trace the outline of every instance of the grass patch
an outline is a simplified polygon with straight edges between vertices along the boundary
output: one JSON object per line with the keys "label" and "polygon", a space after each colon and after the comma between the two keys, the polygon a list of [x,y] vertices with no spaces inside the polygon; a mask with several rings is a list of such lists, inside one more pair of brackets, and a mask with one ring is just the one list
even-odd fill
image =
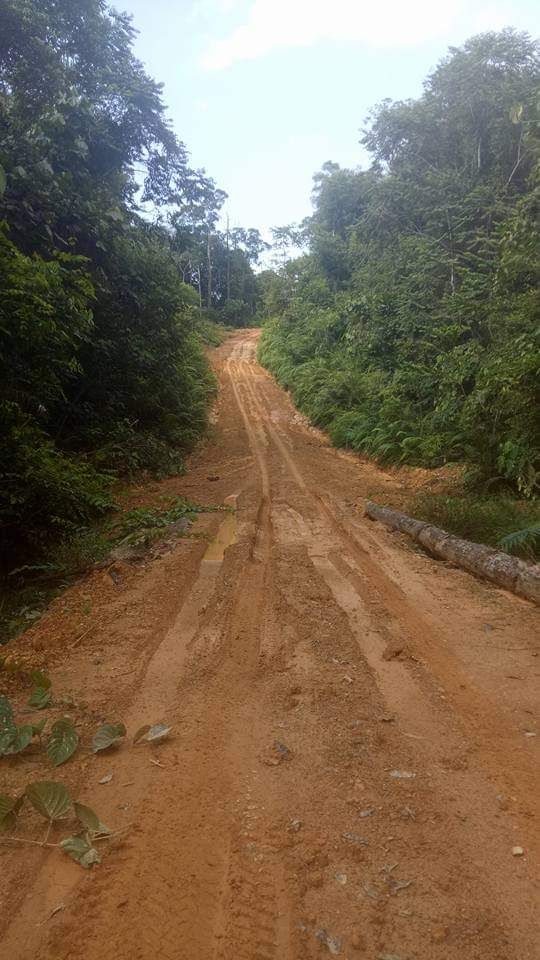
{"label": "grass patch", "polygon": [[127,511],[111,526],[112,538],[115,543],[137,536],[143,531],[149,536],[158,535],[165,528],[181,520],[185,519],[192,523],[198,513],[214,512],[228,508],[217,506],[206,506],[193,503],[181,497],[169,498],[169,506],[161,508],[157,507],[140,507]]}
{"label": "grass patch", "polygon": [[540,559],[540,501],[518,501],[509,497],[469,495],[449,496],[423,493],[417,495],[410,505],[410,511],[416,518],[427,521],[465,539],[499,548],[529,560]]}

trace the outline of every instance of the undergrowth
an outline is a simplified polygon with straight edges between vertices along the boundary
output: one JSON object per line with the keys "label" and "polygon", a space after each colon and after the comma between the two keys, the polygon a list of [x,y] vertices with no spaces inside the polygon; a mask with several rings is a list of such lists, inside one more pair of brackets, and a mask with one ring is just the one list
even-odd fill
{"label": "undergrowth", "polygon": [[411,503],[409,510],[416,518],[427,521],[465,539],[493,546],[529,560],[540,559],[540,504],[538,500],[526,502],[503,496],[483,496],[471,495],[451,496],[421,493]]}
{"label": "undergrowth", "polygon": [[202,316],[198,321],[197,330],[200,338],[205,345],[216,347],[221,345],[227,337],[229,332],[234,328],[219,324]]}
{"label": "undergrowth", "polygon": [[135,507],[114,518],[89,527],[81,527],[73,531],[63,539],[51,545],[39,562],[24,565],[11,570],[5,575],[0,606],[0,644],[6,642],[29,627],[40,617],[44,607],[54,596],[95,564],[105,560],[112,549],[120,544],[144,543],[148,546],[166,532],[170,526],[185,519],[190,525],[198,514],[231,509],[220,505],[203,505],[191,502],[182,497],[164,497],[162,506]]}
{"label": "undergrowth", "polygon": [[113,523],[111,528],[114,534],[115,541],[122,540],[143,530],[147,532],[159,532],[164,528],[182,519],[192,521],[196,515],[205,512],[213,512],[222,508],[218,506],[206,506],[190,502],[182,497],[171,498],[168,507],[161,508],[157,507],[138,507],[123,513],[119,519]]}

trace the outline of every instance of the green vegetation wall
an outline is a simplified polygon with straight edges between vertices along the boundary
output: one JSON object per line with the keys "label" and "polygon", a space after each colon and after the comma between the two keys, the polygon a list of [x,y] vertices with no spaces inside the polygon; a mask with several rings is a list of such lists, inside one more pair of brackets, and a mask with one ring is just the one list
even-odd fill
{"label": "green vegetation wall", "polygon": [[435,466],[456,459],[472,464],[476,479],[502,482],[526,496],[534,496],[540,480],[540,365],[538,200],[540,195],[540,117],[538,48],[527,35],[507,30],[475,37],[446,57],[426,81],[422,97],[415,101],[380,104],[372,113],[362,141],[374,158],[369,171],[344,170],[329,162],[315,178],[313,216],[302,225],[302,241],[309,251],[261,282],[268,317],[260,349],[261,360],[292,391],[297,404],[329,432],[335,442],[388,461]]}
{"label": "green vegetation wall", "polygon": [[[185,146],[174,135],[165,117],[160,88],[132,54],[134,34],[129,17],[115,12],[102,0],[0,0],[0,438],[0,532],[4,548],[35,551],[53,537],[63,537],[109,507],[112,478],[145,468],[157,473],[180,469],[183,456],[205,429],[207,404],[213,385],[197,332],[205,307],[217,315],[225,306],[231,318],[255,311],[252,264],[261,250],[257,231],[216,232],[216,224],[225,196],[203,172],[190,169]],[[236,313],[226,302],[236,297]]]}

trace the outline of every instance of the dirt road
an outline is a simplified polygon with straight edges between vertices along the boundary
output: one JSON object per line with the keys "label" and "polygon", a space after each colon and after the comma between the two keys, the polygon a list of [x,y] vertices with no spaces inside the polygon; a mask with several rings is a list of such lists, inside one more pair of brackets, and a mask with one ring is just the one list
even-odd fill
{"label": "dirt road", "polygon": [[[56,772],[115,829],[131,827],[109,843],[101,865],[86,873],[57,851],[8,844],[0,847],[2,880],[0,957],[11,960],[298,960],[333,956],[399,960],[539,960],[540,948],[538,679],[540,675],[538,613],[532,605],[427,557],[362,516],[362,498],[400,482],[371,465],[334,450],[296,414],[288,398],[255,361],[256,331],[238,333],[215,353],[221,388],[214,439],[197,454],[187,477],[163,483],[158,490],[237,505],[235,512],[201,520],[209,539],[184,539],[161,557],[111,576],[98,572],[57,604],[27,643],[50,663],[55,687],[72,690],[89,730],[99,718],[122,718],[132,732],[145,722],[167,720],[174,732],[162,745],[80,757]],[[92,627],[79,643],[73,614],[92,603]],[[9,777],[23,786],[29,761],[13,766]],[[37,758],[32,772],[45,775]]]}

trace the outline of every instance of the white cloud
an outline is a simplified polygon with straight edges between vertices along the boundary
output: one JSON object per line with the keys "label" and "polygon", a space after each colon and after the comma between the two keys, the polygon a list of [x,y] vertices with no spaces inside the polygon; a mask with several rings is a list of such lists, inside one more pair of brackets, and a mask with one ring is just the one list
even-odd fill
{"label": "white cloud", "polygon": [[364,44],[379,48],[421,44],[431,38],[447,34],[462,14],[465,7],[465,0],[455,0],[444,5],[432,0],[384,0],[365,2],[361,0],[264,0],[254,0],[249,7],[245,20],[225,38],[213,42],[203,57],[202,64],[206,69],[216,70],[228,67],[237,61],[257,59],[277,48],[310,46],[323,40]]}

